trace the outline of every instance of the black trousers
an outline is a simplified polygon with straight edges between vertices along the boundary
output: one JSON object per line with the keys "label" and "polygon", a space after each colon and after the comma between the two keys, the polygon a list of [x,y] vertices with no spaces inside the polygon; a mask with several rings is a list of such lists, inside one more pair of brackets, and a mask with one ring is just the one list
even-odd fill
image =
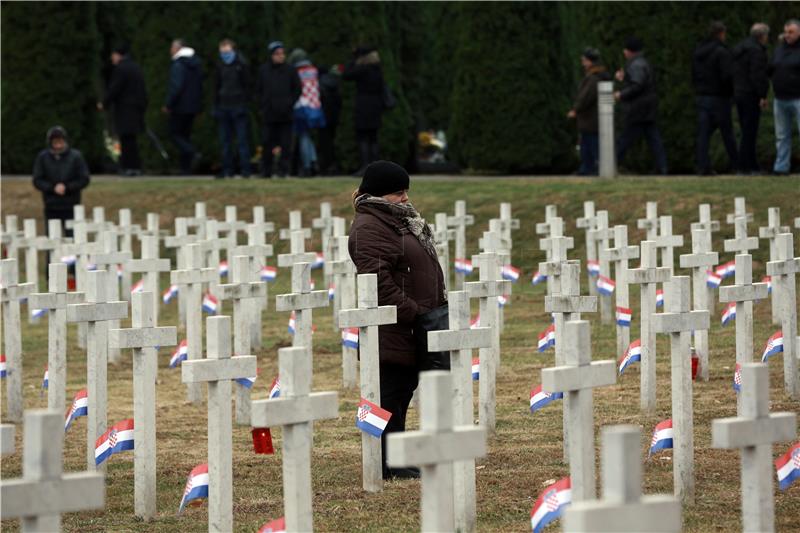
{"label": "black trousers", "polygon": [[337,171],[338,167],[335,148],[336,124],[328,124],[326,127],[319,130],[319,154],[320,170],[324,173],[333,173]]}
{"label": "black trousers", "polygon": [[120,136],[121,155],[120,156],[120,165],[123,170],[141,170],[141,162],[138,145],[137,134],[126,134]]}
{"label": "black trousers", "polygon": [[741,136],[739,148],[739,170],[745,172],[760,171],[756,151],[756,144],[761,112],[759,97],[754,95],[738,96],[735,101],[739,118],[741,130]]}
{"label": "black trousers", "polygon": [[710,96],[697,96],[695,100],[698,120],[696,143],[696,165],[698,173],[704,173],[712,170],[709,155],[710,139],[716,129],[720,130],[723,142],[729,157],[731,169],[735,171],[738,167],[738,156],[732,123],[730,99],[726,98]]}
{"label": "black trousers", "polygon": [[[49,233],[49,224],[47,221],[54,219],[61,221],[62,233],[63,237],[72,237],[73,233],[72,229],[66,229],[66,220],[72,220],[74,215],[73,207],[51,207],[45,206],[44,213],[46,227],[48,232],[48,236],[52,237]],[[71,277],[75,278],[75,266],[71,264],[68,268],[68,272]],[[51,254],[48,250],[47,254],[46,265],[48,265],[54,260],[51,258]],[[44,269],[47,273],[49,270],[49,265]],[[55,261],[59,261],[61,258],[55,258]]]}
{"label": "black trousers", "polygon": [[195,114],[189,114],[171,113],[169,116],[169,130],[172,140],[179,152],[180,171],[184,174],[190,174],[192,169],[192,164],[195,153],[195,149],[191,142],[191,133]]}
{"label": "black trousers", "polygon": [[393,432],[401,432],[405,430],[405,426],[407,411],[414,392],[418,384],[418,369],[414,366],[409,366],[381,363],[379,368],[380,376],[381,407],[393,413],[381,437],[383,470],[387,474],[386,457],[386,434]]}
{"label": "black trousers", "polygon": [[655,160],[657,172],[660,174],[667,174],[667,164],[666,155],[662,140],[657,126],[655,122],[638,122],[634,123],[627,123],[624,127],[622,132],[617,140],[617,147],[616,151],[617,163],[621,164],[627,151],[644,135]]}
{"label": "black trousers", "polygon": [[292,158],[292,122],[268,122],[264,121],[263,127],[262,176],[267,177],[271,176],[273,167],[274,149],[280,147],[280,153],[277,171],[279,175],[284,176],[288,175]]}
{"label": "black trousers", "polygon": [[378,129],[356,129],[356,138],[358,145],[362,170],[365,169],[368,164],[379,159]]}

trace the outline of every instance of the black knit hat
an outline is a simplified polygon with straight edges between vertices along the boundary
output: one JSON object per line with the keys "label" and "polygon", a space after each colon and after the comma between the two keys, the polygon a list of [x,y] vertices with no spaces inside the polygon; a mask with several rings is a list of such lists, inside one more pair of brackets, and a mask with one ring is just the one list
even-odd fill
{"label": "black knit hat", "polygon": [[623,47],[631,52],[639,52],[644,48],[643,43],[639,37],[631,36],[626,39]]}
{"label": "black knit hat", "polygon": [[366,169],[360,185],[359,186],[359,191],[374,196],[382,196],[400,191],[409,189],[410,185],[410,179],[408,174],[403,167],[391,161],[379,160],[368,165]]}

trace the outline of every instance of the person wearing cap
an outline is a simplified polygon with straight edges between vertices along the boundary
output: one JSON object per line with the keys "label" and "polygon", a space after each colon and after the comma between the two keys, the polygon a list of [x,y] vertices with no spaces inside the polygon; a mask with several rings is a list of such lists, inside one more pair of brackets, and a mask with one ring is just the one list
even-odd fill
{"label": "person wearing cap", "polygon": [[62,230],[66,236],[70,236],[72,232],[64,227],[64,221],[73,219],[73,210],[74,206],[81,203],[81,191],[89,185],[90,179],[88,167],[81,153],[76,149],[69,146],[66,130],[60,126],[53,126],[48,131],[46,137],[46,146],[36,157],[33,169],[33,186],[42,193],[44,204],[44,214],[45,220],[56,219],[62,221]]}
{"label": "person wearing cap", "polygon": [[400,166],[390,161],[376,161],[367,166],[358,189],[353,193],[354,219],[349,235],[349,253],[359,274],[377,274],[379,305],[393,305],[397,307],[397,323],[379,327],[379,346],[381,407],[393,413],[382,436],[384,465],[383,477],[420,477],[417,469],[388,469],[385,464],[385,435],[392,432],[404,431],[407,409],[418,383],[418,370],[427,368],[426,353],[421,353],[414,331],[419,317],[442,308],[447,300],[443,274],[438,261],[432,229],[409,201],[410,175]]}
{"label": "person wearing cap", "polygon": [[599,52],[596,48],[586,47],[583,52],[580,59],[585,74],[580,84],[574,104],[567,114],[568,118],[576,120],[580,138],[580,154],[581,162],[578,175],[597,175],[599,154],[598,137],[597,84],[601,81],[611,80],[611,76],[603,65],[599,64],[600,56]]}
{"label": "person wearing cap", "polygon": [[120,158],[120,169],[122,174],[128,176],[140,175],[142,166],[138,146],[137,135],[145,131],[144,117],[148,101],[143,74],[138,64],[134,62],[130,55],[127,45],[121,44],[113,49],[110,58],[111,62],[114,67],[103,101],[98,104],[98,109],[102,111],[113,107],[114,128],[119,138],[121,151]]}
{"label": "person wearing cap", "polygon": [[623,111],[623,130],[617,140],[616,163],[621,164],[627,151],[644,135],[655,160],[657,173],[667,175],[667,159],[659,129],[656,124],[658,101],[656,92],[655,77],[653,70],[643,54],[643,43],[638,37],[628,37],[625,42],[623,53],[626,60],[625,68],[617,71],[614,78],[622,84],[620,90],[614,92],[614,98],[621,103]]}
{"label": "person wearing cap", "polygon": [[291,160],[293,113],[294,106],[301,93],[301,83],[296,70],[287,64],[284,44],[280,41],[273,41],[268,46],[269,60],[260,66],[256,86],[256,93],[263,119],[262,126],[263,145],[262,158],[262,177],[271,178],[273,170],[273,156],[278,155],[278,166],[277,173],[279,177],[288,177]]}

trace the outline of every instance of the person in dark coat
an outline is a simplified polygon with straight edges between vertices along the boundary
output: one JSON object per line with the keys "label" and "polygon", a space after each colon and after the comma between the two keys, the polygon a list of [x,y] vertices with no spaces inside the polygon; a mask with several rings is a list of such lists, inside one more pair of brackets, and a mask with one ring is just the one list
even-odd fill
{"label": "person in dark coat", "polygon": [[325,117],[325,126],[319,130],[319,153],[320,169],[322,174],[333,175],[340,173],[336,151],[336,133],[341,113],[342,99],[340,88],[341,83],[342,65],[334,65],[330,67],[319,67],[320,76],[319,81],[322,106]]}
{"label": "person in dark coat", "polygon": [[354,122],[361,164],[361,169],[355,174],[362,175],[368,164],[379,159],[379,149],[378,136],[381,125],[384,106],[383,98],[384,88],[384,80],[378,51],[371,47],[358,47],[354,52],[354,59],[346,65],[343,75],[344,80],[355,82],[356,90],[354,113]]}
{"label": "person in dark coat", "polygon": [[739,148],[739,169],[741,173],[758,174],[762,172],[757,160],[756,146],[761,110],[766,108],[769,85],[767,70],[768,60],[766,47],[770,29],[765,23],[756,23],[751,27],[750,36],[738,43],[732,50],[734,65],[734,97],[741,127],[741,136]]}
{"label": "person in dark coat", "polygon": [[33,171],[33,186],[42,193],[44,204],[44,214],[45,220],[56,219],[62,221],[62,230],[66,236],[71,236],[71,230],[67,230],[64,226],[64,221],[73,219],[73,210],[74,206],[81,203],[81,191],[89,185],[90,179],[89,171],[81,152],[69,146],[67,134],[64,128],[60,126],[53,126],[46,133],[46,148],[39,152],[34,162]]}
{"label": "person in dark coat", "polygon": [[792,132],[793,122],[797,124],[800,130],[800,20],[790,19],[785,24],[778,48],[776,49],[769,67],[775,97],[773,105],[777,153],[773,169],[774,173],[780,175],[787,175],[791,169]]}
{"label": "person in dark coat", "polygon": [[655,160],[657,173],[667,175],[667,164],[666,155],[660,133],[656,123],[658,103],[654,72],[643,54],[643,43],[638,37],[629,37],[625,43],[623,52],[626,59],[625,68],[617,71],[614,76],[622,85],[621,89],[614,93],[615,99],[621,102],[624,117],[623,122],[623,130],[617,140],[616,161],[621,164],[629,148],[643,136],[645,137]]}
{"label": "person in dark coat", "polygon": [[130,56],[127,45],[119,45],[111,52],[111,61],[114,67],[106,93],[102,103],[97,107],[101,110],[113,107],[114,125],[121,146],[120,165],[122,173],[127,176],[141,175],[141,162],[138,145],[137,135],[145,131],[144,116],[148,101],[143,74],[139,66]]}
{"label": "person in dark coat", "polygon": [[731,113],[731,99],[733,95],[733,80],[734,76],[733,57],[729,49],[725,46],[726,28],[722,22],[714,21],[710,25],[708,38],[700,43],[695,49],[692,60],[692,79],[696,96],[695,101],[698,121],[696,143],[696,170],[699,175],[714,175],[709,155],[710,139],[716,129],[720,130],[723,142],[729,157],[730,166],[734,171],[738,169],[738,154],[733,129]]}
{"label": "person in dark coat", "polygon": [[432,230],[409,201],[408,192],[410,181],[407,172],[397,164],[386,161],[376,161],[367,167],[360,185],[353,195],[355,217],[349,233],[349,253],[359,274],[377,274],[378,292],[378,305],[397,305],[397,323],[379,327],[379,346],[381,407],[393,413],[382,435],[384,468],[382,477],[419,477],[419,471],[415,469],[390,469],[386,467],[385,437],[388,433],[404,431],[407,409],[418,382],[418,370],[425,367],[425,359],[428,354],[418,353],[412,328],[417,316],[447,304],[443,274],[438,261]]}
{"label": "person in dark coat", "polygon": [[164,106],[161,111],[169,114],[169,128],[171,137],[180,154],[180,170],[182,174],[187,175],[191,174],[193,165],[200,157],[191,142],[191,130],[195,118],[202,110],[202,90],[203,76],[201,63],[193,48],[186,46],[182,39],[176,39],[171,44],[170,53],[172,59],[169,74],[168,90]]}
{"label": "person in dark coat", "polygon": [[597,97],[597,84],[601,81],[606,81],[612,79],[604,66],[599,64],[600,55],[598,50],[588,46],[581,55],[581,62],[585,75],[580,84],[573,108],[567,114],[568,118],[576,119],[577,126],[580,137],[580,152],[581,160],[579,175],[597,175],[599,154],[598,143],[598,120]]}
{"label": "person in dark coat", "polygon": [[273,167],[273,156],[279,154],[278,177],[286,177],[289,172],[291,160],[293,113],[294,106],[301,93],[301,83],[296,70],[287,64],[284,44],[280,41],[273,41],[267,46],[271,58],[259,67],[256,92],[263,119],[262,177],[271,178]]}
{"label": "person in dark coat", "polygon": [[247,107],[250,85],[249,66],[231,39],[223,39],[219,44],[220,60],[217,65],[215,74],[214,115],[218,122],[219,137],[222,150],[222,171],[220,177],[233,177],[235,173],[233,142],[234,135],[238,143],[239,161],[242,177],[248,178],[251,174],[249,140],[249,124]]}

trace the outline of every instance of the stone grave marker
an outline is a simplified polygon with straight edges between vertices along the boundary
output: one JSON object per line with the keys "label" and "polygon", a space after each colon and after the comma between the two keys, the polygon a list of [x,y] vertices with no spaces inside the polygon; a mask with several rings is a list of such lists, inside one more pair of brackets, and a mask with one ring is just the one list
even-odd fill
{"label": "stone grave marker", "polygon": [[7,401],[6,408],[6,420],[17,423],[22,421],[24,404],[23,399],[22,366],[22,336],[20,310],[20,301],[29,297],[34,289],[33,283],[18,283],[18,274],[17,259],[0,260],[0,304],[2,308],[4,348],[7,361],[6,394]]}
{"label": "stone grave marker", "polygon": [[794,256],[793,237],[792,233],[785,233],[778,236],[776,240],[776,253],[775,260],[767,263],[767,274],[771,276],[773,281],[773,298],[778,300],[779,313],[783,335],[784,384],[787,394],[796,401],[800,396],[800,378],[798,374],[798,359],[800,359],[800,346],[797,335],[797,301],[795,276],[800,270],[800,258]]}

